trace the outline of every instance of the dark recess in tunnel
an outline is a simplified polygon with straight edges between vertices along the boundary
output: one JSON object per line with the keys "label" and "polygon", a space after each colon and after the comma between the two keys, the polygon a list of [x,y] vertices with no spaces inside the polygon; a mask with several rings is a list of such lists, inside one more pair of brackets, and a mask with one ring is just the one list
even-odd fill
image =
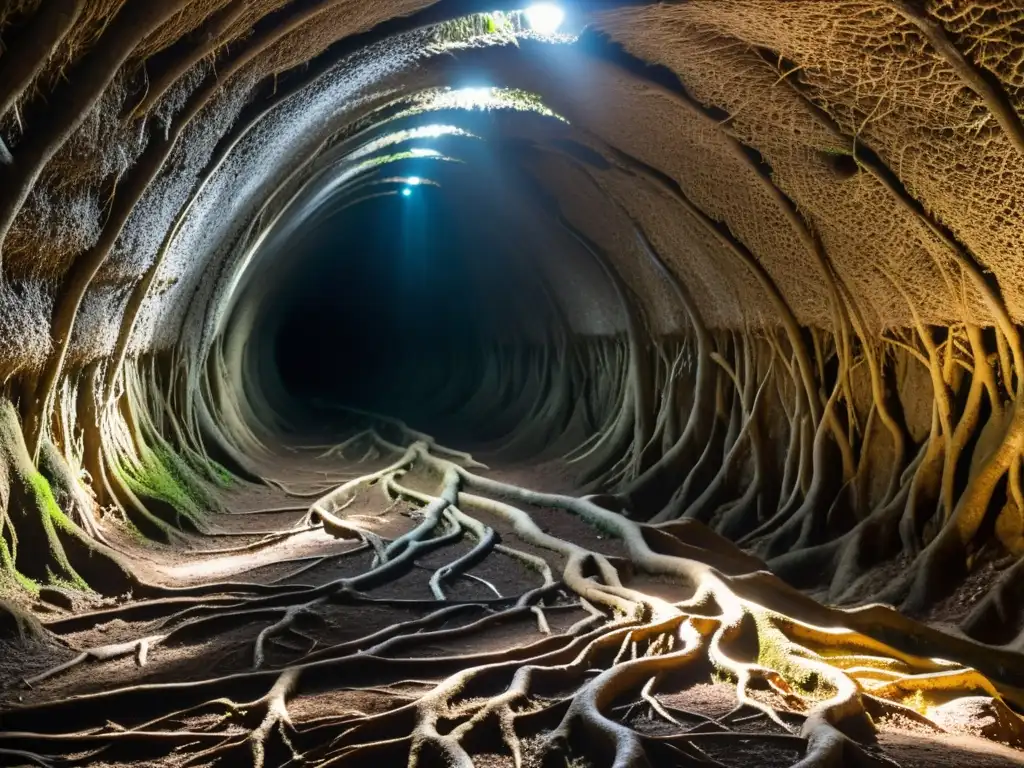
{"label": "dark recess in tunnel", "polygon": [[[484,196],[472,189],[439,188],[429,184],[387,184],[385,193],[314,219],[293,238],[285,267],[264,299],[261,314],[270,319],[261,326],[271,338],[274,362],[286,393],[294,400],[292,409],[319,421],[336,406],[348,406],[391,414],[449,435],[456,433],[469,440],[489,438],[484,424],[457,423],[458,406],[479,389],[485,366],[484,355],[498,344],[528,344],[535,340],[521,324],[523,300],[537,290],[520,241],[508,236],[501,212],[504,196],[512,194],[499,167],[491,167],[481,185]],[[418,166],[401,170],[413,179],[414,172],[438,172]]]}

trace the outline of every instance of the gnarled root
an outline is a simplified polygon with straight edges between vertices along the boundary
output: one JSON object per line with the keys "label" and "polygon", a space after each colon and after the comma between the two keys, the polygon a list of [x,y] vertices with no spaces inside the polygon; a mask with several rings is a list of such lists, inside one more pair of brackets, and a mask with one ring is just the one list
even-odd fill
{"label": "gnarled root", "polygon": [[[685,765],[718,766],[704,746],[729,738],[763,739],[802,749],[801,768],[848,765],[878,768],[892,764],[870,745],[874,717],[896,713],[940,730],[944,703],[980,693],[987,704],[971,710],[999,714],[1001,736],[1024,734],[1023,720],[1010,708],[1024,705],[1024,662],[1010,654],[947,636],[880,608],[843,611],[822,606],[765,572],[763,564],[695,521],[645,526],[597,504],[602,500],[536,492],[492,480],[436,453],[429,439],[400,445],[371,432],[361,438],[400,458],[383,469],[348,481],[312,505],[311,514],[346,537],[361,539],[377,556],[367,573],[321,585],[256,596],[213,598],[204,606],[191,602],[166,620],[166,635],[93,650],[35,678],[40,681],[76,663],[121,655],[173,639],[188,640],[248,620],[268,621],[254,640],[254,670],[207,681],[136,686],[12,710],[4,715],[3,741],[42,760],[84,748],[105,750],[137,744],[183,751],[190,763],[311,760],[326,766],[387,764],[471,766],[474,753],[502,751],[520,768],[531,750],[549,767],[577,757],[615,768],[645,768],[669,759]],[[361,602],[419,607],[421,616],[303,655],[277,669],[268,669],[267,645],[292,629],[297,619],[333,602]],[[461,602],[449,601],[443,586],[496,554],[539,572],[542,583],[520,597]],[[345,516],[345,507],[358,489],[374,483],[421,508],[420,522],[394,541],[371,544],[366,531]],[[714,674],[733,681],[739,705],[735,713],[684,728],[675,711],[657,698]],[[539,639],[517,647],[451,656],[414,655],[418,648],[471,636],[493,625],[536,618]],[[465,534],[476,541],[465,553],[432,570],[433,601],[391,601],[362,593],[424,566],[416,560],[458,542]],[[378,713],[344,712],[307,722],[290,716],[288,702],[300,697],[371,687],[389,696],[391,706]],[[537,524],[537,510],[572,515],[620,541],[626,556],[613,558],[553,535]],[[629,586],[633,571],[673,581],[693,595],[674,603]],[[671,735],[649,733],[629,716],[638,705],[674,728]],[[588,616],[562,632],[548,626],[548,613],[585,608]],[[763,734],[737,730],[750,715],[771,719],[784,733]],[[151,600],[151,610],[162,616],[179,604]],[[411,678],[429,683],[413,695],[400,686]],[[400,478],[420,471],[415,483]],[[510,541],[498,545],[499,529]]]}

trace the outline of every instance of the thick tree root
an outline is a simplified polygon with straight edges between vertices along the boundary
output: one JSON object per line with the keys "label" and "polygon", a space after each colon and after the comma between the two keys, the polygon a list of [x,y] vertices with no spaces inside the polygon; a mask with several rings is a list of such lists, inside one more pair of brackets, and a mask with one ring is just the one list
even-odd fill
{"label": "thick tree root", "polygon": [[[821,606],[763,571],[763,565],[697,522],[640,525],[585,498],[540,493],[489,479],[436,451],[429,439],[396,445],[370,430],[357,439],[398,458],[383,469],[349,481],[312,503],[308,517],[336,536],[360,541],[359,549],[376,555],[369,571],[314,587],[295,587],[273,594],[154,600],[57,624],[68,631],[119,616],[160,618],[160,634],[85,651],[74,659],[25,681],[36,685],[84,661],[98,662],[134,653],[142,664],[149,650],[175,642],[191,642],[249,622],[263,622],[251,648],[252,671],[197,682],[144,684],[8,710],[0,740],[41,764],[84,751],[107,760],[146,753],[186,755],[186,764],[298,764],[312,761],[329,766],[386,764],[472,766],[474,753],[501,751],[521,768],[529,739],[547,767],[578,759],[615,768],[646,768],[673,759],[677,764],[716,766],[704,746],[740,737],[800,748],[800,768],[846,765],[879,768],[893,764],[869,745],[876,718],[899,714],[938,730],[949,702],[980,695],[1001,718],[1004,733],[1024,733],[1024,723],[1014,710],[1024,707],[1024,662],[1017,656],[944,635],[879,607],[846,612]],[[302,618],[337,603],[401,606],[422,614],[338,644],[300,652],[286,664],[269,662],[268,646],[290,634]],[[496,554],[538,573],[539,586],[518,597],[449,602],[444,587]],[[343,513],[355,494],[371,484],[420,507],[420,523],[390,542],[375,536]],[[688,714],[662,703],[659,697],[713,675],[733,681],[739,706],[734,714],[684,727]],[[395,704],[381,713],[341,712],[306,722],[291,716],[288,703],[299,697],[371,688],[385,692]],[[535,621],[539,639],[514,648],[449,656],[415,656],[415,650],[474,636],[490,627],[523,620]],[[428,580],[434,600],[390,600],[365,593],[424,566],[416,561],[466,538],[475,541],[462,555],[446,558]],[[613,558],[548,533],[535,522],[544,515],[569,513],[621,541],[628,558]],[[633,572],[661,577],[690,590],[690,598],[673,603],[628,586]],[[679,730],[673,735],[648,734],[631,715],[638,707]],[[583,608],[587,616],[563,631],[551,631],[549,613]],[[771,719],[784,733],[760,734],[739,730],[752,716]],[[428,681],[427,691],[411,695],[401,687],[410,679]],[[499,529],[530,549],[502,543]]]}

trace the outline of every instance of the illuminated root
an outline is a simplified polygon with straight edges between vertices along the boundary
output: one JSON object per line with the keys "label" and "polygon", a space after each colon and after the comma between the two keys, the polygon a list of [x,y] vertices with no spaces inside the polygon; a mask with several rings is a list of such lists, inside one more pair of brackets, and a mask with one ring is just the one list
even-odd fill
{"label": "illuminated root", "polygon": [[50,678],[84,663],[93,661],[100,662],[114,659],[130,655],[134,655],[138,666],[145,666],[150,648],[158,644],[165,639],[166,635],[155,635],[135,641],[104,646],[87,650],[70,660],[40,673],[24,679],[24,685],[30,688]]}
{"label": "illuminated root", "polygon": [[[801,768],[847,765],[877,767],[891,764],[875,750],[865,748],[878,718],[899,715],[940,731],[945,702],[980,696],[1001,719],[1001,734],[1024,733],[1021,718],[1013,712],[1024,700],[1011,681],[978,668],[1007,660],[974,643],[942,635],[885,610],[870,608],[847,612],[822,607],[764,572],[760,563],[694,521],[645,526],[598,505],[599,500],[541,493],[490,480],[435,452],[430,441],[419,440],[403,447],[369,431],[359,438],[398,458],[383,469],[347,481],[309,508],[331,530],[362,540],[361,550],[376,553],[371,569],[357,576],[267,595],[210,597],[204,602],[149,601],[134,609],[165,616],[165,634],[92,650],[27,681],[36,684],[85,661],[102,661],[174,642],[192,642],[245,622],[265,622],[252,644],[253,671],[195,683],[139,685],[6,712],[4,742],[43,761],[73,750],[129,748],[132,743],[184,751],[190,764],[232,759],[263,765],[269,760],[313,759],[329,766],[358,766],[376,760],[416,766],[439,760],[468,768],[479,751],[504,751],[518,768],[537,750],[547,766],[578,758],[617,768],[644,768],[666,760],[714,766],[706,746],[731,738],[760,739],[802,751]],[[268,669],[267,645],[293,631],[298,620],[338,601],[416,607],[423,614],[342,643],[306,650],[280,669]],[[571,514],[622,541],[632,569],[691,588],[691,598],[673,603],[630,587],[625,563],[548,533],[535,521],[538,507]],[[445,586],[495,555],[537,574],[538,586],[518,597],[462,602],[447,600]],[[391,542],[373,539],[344,513],[354,494],[372,484],[420,508],[419,523]],[[288,701],[329,691],[374,688],[394,704],[382,713],[343,712],[306,723],[290,717]],[[698,717],[698,726],[684,726],[687,715],[659,698],[711,677],[733,683],[739,706],[724,718]],[[416,649],[475,635],[499,624],[532,621],[539,639],[513,649],[449,656],[415,656]],[[363,594],[423,566],[417,560],[465,538],[474,542],[464,553],[431,570],[433,600],[392,601]],[[652,735],[631,715],[639,706],[678,731]],[[549,615],[584,608],[588,615],[563,631],[553,631]],[[754,715],[772,720],[784,733],[749,733],[740,727]],[[400,688],[409,679],[438,681],[416,694]],[[184,722],[201,724],[181,732]]]}

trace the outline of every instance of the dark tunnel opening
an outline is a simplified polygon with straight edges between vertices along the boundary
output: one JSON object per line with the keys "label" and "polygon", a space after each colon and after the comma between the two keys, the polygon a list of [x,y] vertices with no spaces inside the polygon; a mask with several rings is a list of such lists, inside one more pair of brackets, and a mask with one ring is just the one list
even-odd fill
{"label": "dark tunnel opening", "polygon": [[302,402],[351,406],[387,413],[418,423],[437,424],[444,414],[432,412],[431,390],[454,378],[467,383],[480,374],[479,348],[498,322],[505,336],[516,333],[514,312],[499,310],[505,297],[495,289],[517,290],[518,278],[500,245],[482,251],[479,246],[495,236],[487,221],[465,217],[462,203],[428,185],[401,185],[387,196],[346,208],[296,238],[289,268],[275,292],[266,298],[267,308],[280,317],[274,339],[275,357],[286,392]]}
{"label": "dark tunnel opening", "polygon": [[[602,269],[560,224],[555,202],[533,194],[537,183],[520,167],[533,148],[512,136],[505,142],[500,133],[493,142],[467,136],[416,142],[415,151],[449,153],[455,162],[420,156],[392,162],[381,172],[359,176],[307,207],[295,207],[296,224],[281,224],[290,234],[256,255],[250,280],[238,303],[256,318],[241,332],[257,378],[268,383],[269,401],[295,434],[323,434],[346,427],[351,409],[387,414],[460,444],[480,446],[515,432],[537,404],[529,388],[546,388],[518,358],[534,361],[562,353],[574,331],[565,304],[566,297],[608,317],[618,313],[615,296]],[[460,130],[484,137],[502,124],[527,126],[550,118],[528,114],[501,118],[483,111],[459,115]],[[559,432],[530,441],[530,451],[547,452]],[[387,130],[399,131],[424,124],[422,118]],[[517,365],[523,371],[518,380],[508,372]],[[569,269],[577,275],[572,281],[563,281]]]}

